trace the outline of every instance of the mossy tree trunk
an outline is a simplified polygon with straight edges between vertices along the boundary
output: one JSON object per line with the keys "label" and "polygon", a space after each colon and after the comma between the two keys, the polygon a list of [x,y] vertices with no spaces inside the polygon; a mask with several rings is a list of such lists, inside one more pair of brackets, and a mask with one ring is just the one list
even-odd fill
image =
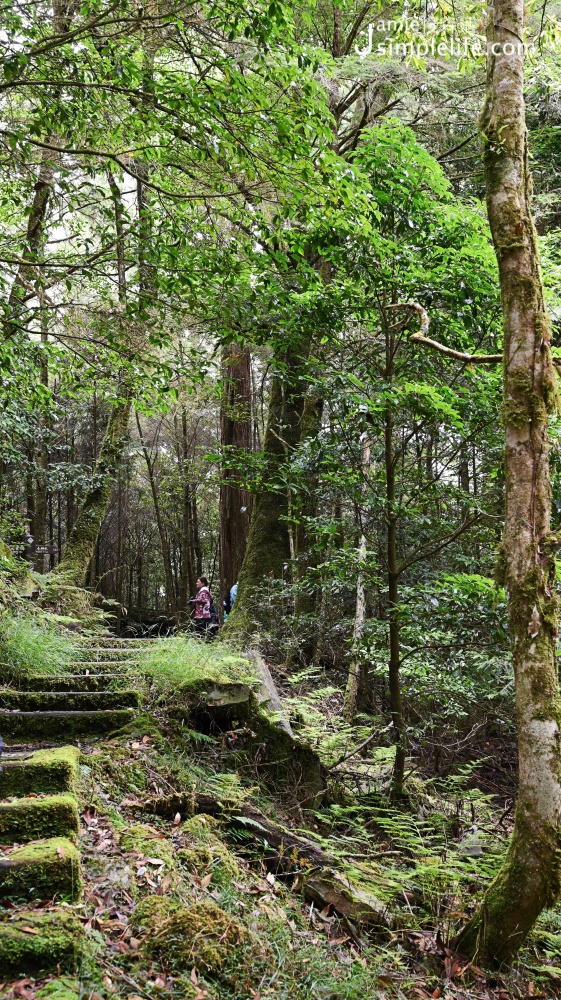
{"label": "mossy tree trunk", "polygon": [[125,392],[122,398],[116,401],[111,411],[106,431],[95,467],[91,486],[84,500],[82,507],[65,546],[62,560],[49,577],[58,580],[69,586],[83,586],[88,568],[93,555],[102,523],[108,506],[127,435],[131,406],[131,396]]}
{"label": "mossy tree trunk", "polygon": [[[306,476],[306,484],[298,503],[297,520],[294,531],[295,553],[295,576],[301,587],[296,592],[294,605],[296,624],[299,634],[300,656],[307,663],[312,662],[316,651],[318,598],[317,587],[311,586],[310,581],[305,581],[309,571],[318,563],[313,547],[313,536],[310,527],[311,520],[317,515],[318,503],[318,474],[311,467]],[[304,401],[299,444],[305,446],[307,440],[317,438],[322,426],[324,400],[314,388],[308,390]]]}
{"label": "mossy tree trunk", "polygon": [[556,402],[556,381],[549,349],[550,328],[545,307],[535,231],[530,210],[530,183],[523,91],[524,0],[498,0],[489,11],[489,43],[487,97],[481,121],[484,140],[488,214],[499,267],[504,323],[504,394],[506,515],[501,553],[501,567],[509,598],[509,619],[515,676],[519,755],[519,786],[513,834],[503,867],[485,895],[481,907],[460,935],[456,946],[482,964],[499,964],[512,959],[543,908],[555,904],[560,888],[559,822],[561,810],[560,744],[560,709],[555,651],[556,621],[554,538],[550,532],[550,497],[547,419]]}
{"label": "mossy tree trunk", "polygon": [[[237,580],[242,566],[248,541],[253,500],[252,494],[239,483],[239,472],[226,466],[222,471],[220,487],[220,583],[221,609],[231,588]],[[250,451],[252,443],[251,386],[251,362],[248,348],[237,344],[232,344],[224,349],[222,361],[224,385],[221,409],[221,444],[227,458],[230,449],[236,454]]]}
{"label": "mossy tree trunk", "polygon": [[277,359],[278,369],[272,380],[263,453],[265,468],[262,487],[255,499],[245,557],[239,576],[237,597],[234,607],[224,627],[226,635],[235,635],[242,638],[269,624],[271,611],[264,604],[265,581],[286,578],[289,572],[292,556],[288,524],[289,518],[289,491],[286,485],[286,475],[291,454],[297,449],[300,438],[305,389],[303,374],[310,344],[294,346]]}
{"label": "mossy tree trunk", "polygon": [[[358,710],[366,708],[368,699],[368,671],[360,656],[358,645],[363,634],[367,614],[366,587],[367,537],[365,531],[364,517],[366,513],[365,508],[362,512],[362,528],[358,551],[358,566],[356,594],[355,619],[353,633],[353,646],[344,698],[343,711],[343,717],[348,722],[352,722]],[[365,433],[362,444],[362,465],[364,480],[364,492],[367,493],[371,466],[371,449],[369,437]]]}

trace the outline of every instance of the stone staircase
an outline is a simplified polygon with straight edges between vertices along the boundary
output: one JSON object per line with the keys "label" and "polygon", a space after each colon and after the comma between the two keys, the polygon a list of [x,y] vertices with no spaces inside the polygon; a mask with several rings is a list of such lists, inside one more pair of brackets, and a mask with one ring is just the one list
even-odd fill
{"label": "stone staircase", "polygon": [[[79,639],[79,659],[69,665],[69,673],[56,676],[26,676],[10,687],[0,687],[0,732],[5,746],[0,777],[0,978],[27,975],[50,968],[73,969],[84,938],[83,926],[66,903],[80,902],[83,890],[79,853],[76,846],[80,830],[79,809],[76,794],[79,772],[80,742],[121,728],[132,720],[140,707],[140,695],[130,684],[128,676],[147,640],[125,640],[95,637]],[[33,904],[34,908],[21,911],[20,904]]]}

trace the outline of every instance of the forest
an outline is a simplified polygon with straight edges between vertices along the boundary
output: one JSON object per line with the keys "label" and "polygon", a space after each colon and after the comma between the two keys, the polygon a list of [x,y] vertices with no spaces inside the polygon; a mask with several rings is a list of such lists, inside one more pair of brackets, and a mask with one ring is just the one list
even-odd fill
{"label": "forest", "polygon": [[561,997],[561,705],[557,666],[561,530],[561,187],[561,12],[553,0],[427,0],[423,3],[348,0],[2,0],[0,38],[0,994],[8,1000],[417,1000],[501,1000]]}

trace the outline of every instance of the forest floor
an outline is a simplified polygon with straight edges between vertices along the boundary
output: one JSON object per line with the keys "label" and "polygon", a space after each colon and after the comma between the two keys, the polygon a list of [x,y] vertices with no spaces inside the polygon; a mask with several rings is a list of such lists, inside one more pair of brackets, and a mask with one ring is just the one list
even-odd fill
{"label": "forest floor", "polygon": [[[82,868],[86,889],[84,902],[73,907],[87,931],[87,946],[79,977],[61,975],[36,981],[29,977],[0,985],[0,996],[23,1000],[110,1000],[173,1000],[336,1000],[445,998],[449,1000],[479,1000],[561,996],[561,908],[543,916],[516,966],[491,977],[457,955],[449,944],[461,920],[472,910],[500,860],[509,833],[515,789],[515,744],[502,736],[458,746],[453,766],[448,762],[445,775],[435,775],[431,756],[411,763],[407,801],[391,807],[382,791],[391,765],[391,747],[377,747],[349,757],[331,771],[328,799],[316,813],[302,813],[288,793],[273,796],[264,789],[261,764],[241,757],[235,766],[228,734],[209,735],[182,727],[159,694],[146,691],[145,712],[119,734],[81,743]],[[304,901],[294,872],[270,868],[266,846],[242,826],[234,831],[209,816],[161,818],[142,811],[147,798],[194,791],[254,804],[267,816],[302,834],[337,857],[354,882],[374,890],[394,914],[394,929],[374,933]],[[306,712],[302,715],[302,693],[292,696],[300,707],[300,728],[328,760],[351,736],[340,728],[337,692],[309,688]],[[191,929],[188,949],[176,926],[186,913],[200,924]],[[323,746],[318,734],[317,716],[323,717]],[[352,746],[361,742],[361,729],[352,733]],[[40,901],[36,909],[49,909],[50,901]]]}

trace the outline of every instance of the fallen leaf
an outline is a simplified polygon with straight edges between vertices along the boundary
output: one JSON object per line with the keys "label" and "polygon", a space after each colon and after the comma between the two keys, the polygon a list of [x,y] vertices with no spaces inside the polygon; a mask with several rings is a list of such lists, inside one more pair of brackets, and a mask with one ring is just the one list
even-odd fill
{"label": "fallen leaf", "polygon": [[59,845],[56,850],[59,858],[63,858],[65,855],[65,850]]}
{"label": "fallen leaf", "polygon": [[[131,949],[136,950],[139,948],[141,944],[141,940],[133,937],[131,937],[129,942]],[[130,998],[127,999],[130,1000]]]}
{"label": "fallen leaf", "polygon": [[190,979],[193,985],[198,986],[199,982],[198,976],[195,968],[193,967],[190,974]]}
{"label": "fallen leaf", "polygon": [[39,934],[40,932],[39,930],[26,925],[20,928],[21,932],[29,933],[35,935]]}
{"label": "fallen leaf", "polygon": [[127,996],[127,1000],[144,1000],[146,999],[137,994],[130,994],[128,995]]}
{"label": "fallen leaf", "polygon": [[439,988],[437,987],[433,993],[432,992],[431,997],[435,1000],[439,1000],[437,999],[441,997],[441,992]]}
{"label": "fallen leaf", "polygon": [[148,863],[157,866],[161,866],[165,865],[165,861],[157,858],[151,857],[147,857],[143,859],[144,863]]}
{"label": "fallen leaf", "polygon": [[200,880],[200,885],[202,889],[206,889],[209,885],[211,881],[212,877],[212,873],[210,873]]}
{"label": "fallen leaf", "polygon": [[178,825],[181,821],[181,815],[178,811],[178,813],[176,813],[173,821],[174,825]]}
{"label": "fallen leaf", "polygon": [[165,875],[165,876],[161,884],[162,893],[167,891],[171,884],[172,878],[170,873]]}

